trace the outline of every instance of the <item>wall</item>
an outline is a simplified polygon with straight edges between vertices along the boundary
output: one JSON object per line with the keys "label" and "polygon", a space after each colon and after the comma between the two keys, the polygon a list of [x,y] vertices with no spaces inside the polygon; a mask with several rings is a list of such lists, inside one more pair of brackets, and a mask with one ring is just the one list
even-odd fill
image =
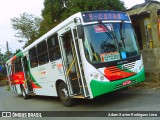
{"label": "wall", "polygon": [[159,80],[160,78],[160,48],[153,48],[155,49],[151,49],[143,50],[141,51],[143,58],[144,65],[146,74],[146,79],[149,80]]}

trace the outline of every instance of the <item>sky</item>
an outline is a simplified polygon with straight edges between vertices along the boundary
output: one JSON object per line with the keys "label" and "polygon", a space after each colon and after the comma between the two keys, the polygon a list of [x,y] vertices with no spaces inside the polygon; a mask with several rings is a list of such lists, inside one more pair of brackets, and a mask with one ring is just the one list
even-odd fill
{"label": "sky", "polygon": [[[24,42],[20,43],[18,42],[19,38],[14,37],[16,32],[16,31],[12,29],[11,23],[10,19],[15,17],[19,17],[20,15],[21,14],[25,12],[29,14],[32,14],[38,17],[41,17],[41,11],[44,7],[43,4],[44,0],[1,0],[0,9],[0,17],[1,15],[0,24],[0,48],[2,53],[6,52],[6,41],[8,41],[9,46],[9,50],[13,52],[15,52],[17,48],[22,50],[23,45],[24,47]],[[126,7],[129,8],[137,4],[145,3],[144,2],[144,0],[122,0],[120,1],[124,1]],[[23,40],[25,39],[21,39],[19,40]]]}
{"label": "sky", "polygon": [[0,9],[0,42],[0,48],[2,53],[6,52],[6,41],[8,41],[9,46],[9,50],[15,53],[16,49],[22,49],[23,45],[24,47],[24,43],[25,42],[21,43],[18,42],[19,38],[15,37],[14,38],[16,31],[12,29],[11,23],[10,19],[15,17],[19,17],[20,15],[21,14],[25,12],[29,14],[32,14],[36,16],[41,17],[41,10],[44,8],[43,3],[44,0],[1,0]]}

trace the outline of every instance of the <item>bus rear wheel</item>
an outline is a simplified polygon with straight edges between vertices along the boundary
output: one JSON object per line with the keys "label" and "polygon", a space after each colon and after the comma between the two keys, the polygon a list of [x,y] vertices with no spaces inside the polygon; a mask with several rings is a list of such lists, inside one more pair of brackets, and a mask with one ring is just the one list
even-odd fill
{"label": "bus rear wheel", "polygon": [[60,99],[64,106],[69,107],[74,105],[75,101],[74,99],[69,96],[67,86],[64,82],[61,82],[58,87],[58,94]]}

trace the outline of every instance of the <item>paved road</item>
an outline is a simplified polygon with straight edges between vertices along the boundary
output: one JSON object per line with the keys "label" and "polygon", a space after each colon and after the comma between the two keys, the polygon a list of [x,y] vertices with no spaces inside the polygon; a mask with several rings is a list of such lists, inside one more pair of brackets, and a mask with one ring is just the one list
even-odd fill
{"label": "paved road", "polygon": [[[92,100],[78,100],[77,104],[75,106],[71,107],[64,107],[61,103],[59,99],[55,97],[48,97],[40,96],[32,97],[31,99],[25,100],[19,95],[17,95],[9,91],[7,91],[5,87],[0,87],[0,111],[160,111],[160,89],[154,89],[156,90],[150,89],[130,89],[126,91],[120,91],[113,93],[107,94]],[[135,119],[133,118],[129,118],[126,120]],[[74,120],[78,120],[77,116]],[[155,120],[158,120],[158,118],[155,118]],[[59,118],[57,119],[61,119],[63,118]],[[106,118],[106,120],[110,119]],[[101,120],[102,118],[98,119]],[[124,120],[124,118],[121,119]],[[114,119],[116,118],[111,118]]]}

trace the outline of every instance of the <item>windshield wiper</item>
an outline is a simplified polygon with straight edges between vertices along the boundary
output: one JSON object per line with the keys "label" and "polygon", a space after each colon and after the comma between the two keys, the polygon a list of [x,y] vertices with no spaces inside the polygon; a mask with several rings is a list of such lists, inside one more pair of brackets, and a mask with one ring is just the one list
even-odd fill
{"label": "windshield wiper", "polygon": [[121,21],[120,24],[120,33],[121,39],[124,47],[125,49],[125,45],[124,40],[125,39],[122,32],[123,32],[123,27],[124,21]]}
{"label": "windshield wiper", "polygon": [[103,27],[108,31],[104,32],[112,39],[115,39],[116,38],[114,34],[112,33],[110,29],[108,29],[108,27],[100,20],[97,22],[100,23],[102,26],[103,24]]}
{"label": "windshield wiper", "polygon": [[103,25],[104,29],[105,27],[107,31],[105,32],[107,35],[108,33],[112,40],[113,39],[117,45],[117,49],[119,52],[120,54],[120,49],[118,43],[117,37],[115,35],[114,31],[112,32],[101,20],[97,21],[102,25]]}

